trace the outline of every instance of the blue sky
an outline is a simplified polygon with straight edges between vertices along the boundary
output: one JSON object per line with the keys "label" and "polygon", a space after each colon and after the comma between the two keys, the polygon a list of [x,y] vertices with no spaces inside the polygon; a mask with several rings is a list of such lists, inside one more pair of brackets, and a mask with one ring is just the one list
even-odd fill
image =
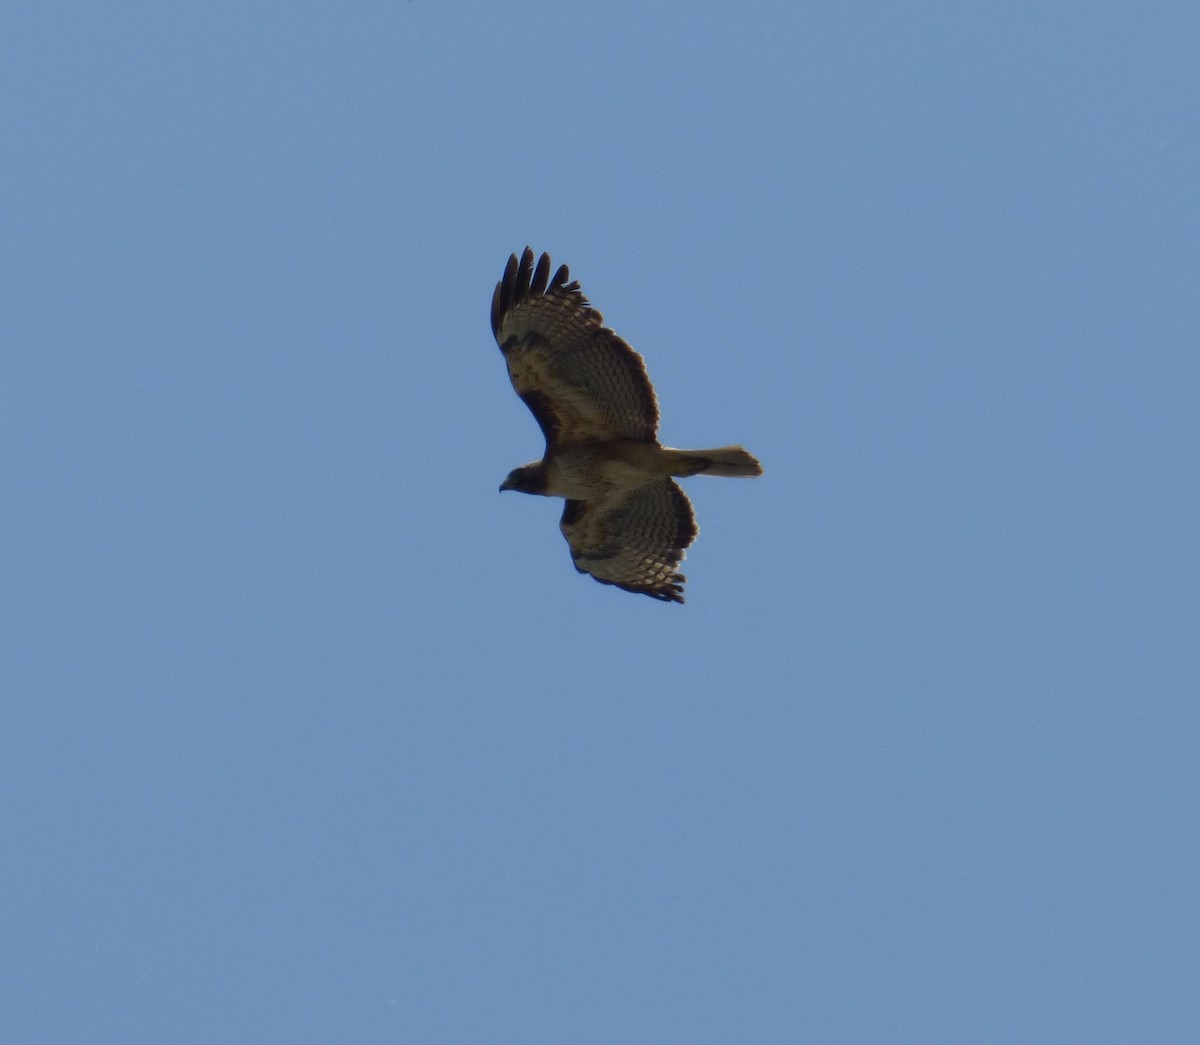
{"label": "blue sky", "polygon": [[[1192,1042],[1200,1035],[1199,558],[1200,15],[1191,4],[448,4],[415,3],[8,3],[0,17],[2,220],[0,770],[3,817],[0,1038],[7,1042]],[[688,604],[660,605],[577,576],[557,528],[558,503],[495,492],[506,471],[541,452],[540,432],[509,386],[487,323],[491,292],[509,253],[529,244],[568,264],[606,319],[646,357],[672,445],[746,444],[767,469],[758,481],[689,480],[702,533],[687,558]]]}

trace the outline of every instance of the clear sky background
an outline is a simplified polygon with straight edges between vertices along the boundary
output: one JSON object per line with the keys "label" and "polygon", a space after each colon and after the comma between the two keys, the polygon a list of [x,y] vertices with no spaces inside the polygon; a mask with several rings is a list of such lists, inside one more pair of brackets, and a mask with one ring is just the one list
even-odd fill
{"label": "clear sky background", "polygon": [[[0,326],[0,802],[0,1041],[14,1043],[1194,1042],[1200,1039],[1200,466],[1200,14],[1193,3],[955,3],[68,3],[10,1],[0,14],[3,245]],[[702,533],[687,559],[688,604],[664,605],[577,576],[557,527],[560,503],[496,491],[508,469],[540,455],[541,433],[509,386],[487,322],[490,296],[509,254],[529,244],[568,264],[608,321],[645,355],[662,404],[664,441],[682,446],[742,442],[765,463],[761,480],[689,480]]]}

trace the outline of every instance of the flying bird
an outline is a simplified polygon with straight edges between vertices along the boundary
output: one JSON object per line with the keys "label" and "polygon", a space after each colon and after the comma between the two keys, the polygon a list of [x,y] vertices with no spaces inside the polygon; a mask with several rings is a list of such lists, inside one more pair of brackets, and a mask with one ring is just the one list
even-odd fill
{"label": "flying bird", "polygon": [[664,601],[683,602],[684,576],[676,569],[698,532],[689,498],[672,478],[704,474],[750,478],[762,474],[760,463],[739,445],[703,450],[681,450],[662,446],[656,438],[659,408],[641,356],[603,322],[603,315],[590,304],[564,264],[551,276],[551,258],[544,252],[534,265],[534,252],[527,246],[520,259],[512,255],[492,297],[491,324],[515,391],[531,410],[547,441],[543,459],[512,470],[499,489],[566,498],[560,525],[577,570],[607,584]]}

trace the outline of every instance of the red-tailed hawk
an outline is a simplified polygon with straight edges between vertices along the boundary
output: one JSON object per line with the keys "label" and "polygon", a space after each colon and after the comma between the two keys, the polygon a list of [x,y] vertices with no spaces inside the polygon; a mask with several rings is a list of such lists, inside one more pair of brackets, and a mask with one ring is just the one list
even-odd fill
{"label": "red-tailed hawk", "polygon": [[590,305],[564,264],[551,276],[551,259],[544,252],[534,266],[534,253],[527,246],[520,260],[513,254],[492,296],[491,327],[503,354],[514,389],[530,409],[546,437],[544,459],[512,470],[499,489],[566,498],[560,525],[577,570],[605,583],[665,601],[683,602],[684,576],[675,569],[698,532],[689,500],[672,478],[699,474],[753,478],[762,472],[759,462],[739,445],[705,450],[677,450],[660,445],[656,437],[658,414],[656,399],[641,356],[604,323],[601,313]]}

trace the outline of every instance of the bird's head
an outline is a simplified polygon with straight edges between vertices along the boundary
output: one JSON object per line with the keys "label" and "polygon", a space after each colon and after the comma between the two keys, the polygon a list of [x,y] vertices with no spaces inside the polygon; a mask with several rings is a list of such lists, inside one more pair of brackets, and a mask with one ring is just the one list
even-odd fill
{"label": "bird's head", "polygon": [[539,461],[519,467],[511,471],[499,487],[499,491],[511,490],[531,494],[545,494],[547,481],[544,462]]}

